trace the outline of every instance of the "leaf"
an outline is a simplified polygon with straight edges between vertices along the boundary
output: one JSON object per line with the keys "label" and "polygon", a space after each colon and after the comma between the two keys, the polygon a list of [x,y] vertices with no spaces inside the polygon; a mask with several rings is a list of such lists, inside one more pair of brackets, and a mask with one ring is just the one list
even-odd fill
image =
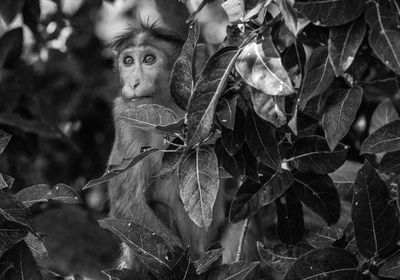
{"label": "leaf", "polygon": [[22,280],[26,279],[33,280],[41,280],[43,279],[38,266],[29,249],[25,242],[21,241],[3,255],[0,260],[0,263],[9,262],[13,264],[13,267],[8,270],[5,275],[5,279]]}
{"label": "leaf", "polygon": [[155,104],[141,104],[134,108],[125,110],[117,117],[126,121],[135,127],[148,131],[153,131],[156,126],[165,126],[170,125],[177,122],[177,117],[174,111],[165,107]]}
{"label": "leaf", "polygon": [[45,184],[40,184],[29,187],[23,189],[16,194],[15,193],[15,197],[20,201],[27,207],[29,207],[36,203],[46,202],[50,200],[54,200],[59,201],[65,203],[73,204],[81,202],[76,192],[70,187],[64,184],[57,184],[53,189],[49,186]]}
{"label": "leaf", "polygon": [[222,134],[221,135],[222,143],[226,151],[232,156],[239,151],[242,147],[245,141],[245,137],[246,117],[242,110],[239,108],[237,108],[235,116],[234,126],[233,130],[227,128],[221,127]]}
{"label": "leaf", "polygon": [[295,168],[302,172],[312,172],[318,174],[325,174],[333,172],[341,166],[345,161],[348,147],[342,144],[337,145],[334,151],[330,151],[328,145],[323,137],[314,135],[315,136],[309,136],[299,137],[295,142],[293,150],[293,157],[289,160],[293,161]]}
{"label": "leaf", "polygon": [[191,95],[194,81],[193,78],[193,56],[197,42],[199,37],[200,31],[199,25],[197,21],[194,21],[190,26],[188,36],[180,54],[174,65],[171,76],[170,87],[170,91],[173,98],[176,104],[183,110],[187,110],[189,99]]}
{"label": "leaf", "polygon": [[400,150],[400,120],[395,120],[383,126],[378,129],[372,134],[367,137],[363,142],[361,146],[360,153],[363,154],[376,154],[384,152],[391,152],[395,151]]}
{"label": "leaf", "polygon": [[225,88],[227,80],[236,59],[239,54],[237,47],[226,47],[216,52],[207,62],[195,86],[194,91],[189,101],[188,107],[188,111],[186,116],[187,130],[186,138],[188,147],[192,147],[197,144],[200,143],[208,137],[212,128],[215,110],[220,96]]}
{"label": "leaf", "polygon": [[316,232],[312,232],[310,236],[307,239],[307,243],[314,247],[315,248],[320,248],[331,247],[335,241],[340,239],[341,238],[343,234],[343,230],[341,228],[333,226],[324,226],[319,229]]}
{"label": "leaf", "polygon": [[257,246],[258,252],[262,260],[276,272],[282,275],[285,274],[296,261],[297,259],[309,251],[313,249],[312,247],[305,243],[300,243],[297,245],[291,245],[279,244],[275,245],[273,249],[265,248],[264,247],[261,242],[257,242]]}
{"label": "leaf", "polygon": [[353,184],[358,172],[362,165],[358,162],[346,160],[342,166],[340,167],[334,172],[328,175],[332,178],[332,179],[335,185],[339,192],[340,193],[342,189],[344,189],[346,193],[350,189]]}
{"label": "leaf", "polygon": [[232,202],[229,215],[231,223],[236,223],[242,220],[250,217],[263,207],[270,204],[285,193],[292,184],[293,178],[290,172],[284,169],[280,172],[277,172],[270,177],[269,176],[263,180],[261,184],[255,183],[248,179],[241,185]]}
{"label": "leaf", "polygon": [[306,174],[299,173],[295,175],[292,189],[296,195],[303,203],[326,221],[330,225],[335,223],[340,219],[341,206],[338,193],[331,179],[328,175]]}
{"label": "leaf", "polygon": [[170,279],[178,280],[182,279],[183,280],[198,280],[202,279],[202,277],[197,275],[195,267],[189,256],[189,249],[187,246],[186,248],[183,252],[179,252],[177,253],[182,253],[178,256],[178,260],[174,266],[172,270],[172,274]]}
{"label": "leaf", "polygon": [[1,174],[0,172],[0,190],[5,189],[10,189],[12,186],[14,182],[14,178],[5,174]]}
{"label": "leaf", "polygon": [[358,173],[354,183],[354,190],[352,206],[352,221],[353,221],[357,246],[361,254],[366,258],[370,258],[388,253],[399,240],[399,221],[396,213],[397,211],[394,205],[389,204],[390,199],[387,187],[371,164],[366,160],[363,166]]}
{"label": "leaf", "polygon": [[304,227],[304,222],[302,204],[293,193],[289,190],[280,198],[275,200],[276,205],[277,217],[277,232],[280,240],[284,243],[289,245],[293,245],[299,242],[303,239]]}
{"label": "leaf", "polygon": [[294,0],[278,0],[279,9],[285,21],[285,23],[289,30],[296,36],[298,31],[297,26],[297,14],[294,8]]}
{"label": "leaf", "polygon": [[368,3],[365,15],[365,19],[370,28],[369,37],[369,43],[375,54],[384,64],[400,76],[400,30],[397,11],[373,1]]}
{"label": "leaf", "polygon": [[32,254],[33,254],[34,258],[39,260],[43,260],[48,258],[48,254],[47,250],[44,245],[42,241],[36,236],[31,233],[27,233],[29,234],[24,238],[24,240],[30,249]]}
{"label": "leaf", "polygon": [[329,54],[329,58],[333,67],[336,76],[341,76],[351,65],[362,42],[366,32],[366,27],[364,17],[361,17],[348,24],[330,28],[328,46]]}
{"label": "leaf", "polygon": [[236,111],[237,100],[239,96],[235,94],[234,96],[230,98],[222,97],[218,105],[216,113],[219,119],[223,126],[231,130],[234,130]]}
{"label": "leaf", "polygon": [[305,66],[305,74],[302,85],[299,95],[299,108],[303,111],[306,106],[307,102],[312,98],[319,95],[328,89],[334,78],[334,72],[328,57],[328,50],[326,46],[321,46],[314,50],[310,57]]}
{"label": "leaf", "polygon": [[216,265],[216,263],[221,262],[222,260],[222,255],[224,248],[217,248],[219,249],[210,250],[205,252],[199,259],[194,262],[194,267],[195,265],[197,274],[201,274],[206,272],[210,270],[210,268]]}
{"label": "leaf", "polygon": [[6,219],[2,216],[0,216],[0,241],[1,239],[0,246],[0,256],[12,247],[19,242],[24,239],[24,238],[28,233],[28,231],[27,227],[23,226],[20,224],[13,222],[10,221]]}
{"label": "leaf", "polygon": [[258,174],[258,163],[256,157],[254,157],[247,144],[244,144],[242,149],[241,152],[245,161],[245,172],[246,176],[256,182],[260,182]]}
{"label": "leaf", "polygon": [[0,1],[0,15],[7,25],[11,23],[20,11],[25,1],[23,0],[4,0]]}
{"label": "leaf", "polygon": [[258,42],[252,42],[246,45],[236,61],[235,66],[236,69],[245,82],[255,88],[269,95],[280,96],[285,96],[293,93],[294,91],[288,75],[285,69],[282,65],[280,56],[274,45],[270,34],[266,34],[263,40]]}
{"label": "leaf", "polygon": [[226,151],[222,144],[221,138],[216,141],[215,152],[218,158],[219,165],[223,167],[231,176],[238,179],[242,178],[245,174],[246,166],[245,160],[242,153],[240,151],[233,156],[229,155]]}
{"label": "leaf", "polygon": [[299,88],[301,84],[302,79],[304,75],[305,66],[306,60],[306,56],[305,51],[303,46],[300,41],[296,41],[288,47],[281,53],[282,63],[287,71],[289,76],[295,87],[295,88]]}
{"label": "leaf", "polygon": [[6,272],[14,266],[13,263],[9,262],[2,262],[4,263],[0,263],[0,279],[4,279]]}
{"label": "leaf", "polygon": [[393,104],[389,98],[385,98],[377,107],[372,115],[369,130],[369,134],[371,134],[381,127],[395,120],[399,119],[399,115],[396,110]]}
{"label": "leaf", "polygon": [[125,280],[138,279],[149,280],[153,279],[153,277],[146,275],[143,274],[137,271],[135,271],[128,269],[124,268],[119,270],[117,269],[110,269],[102,271],[103,273],[109,277],[109,280]]}
{"label": "leaf", "polygon": [[170,279],[169,277],[173,264],[169,257],[168,253],[171,249],[164,238],[160,235],[152,230],[146,227],[129,220],[109,218],[106,218],[99,221],[100,226],[111,231],[115,234],[134,251],[135,254],[148,269],[153,273],[154,273],[162,279]]}
{"label": "leaf", "polygon": [[296,108],[295,113],[293,117],[289,122],[288,125],[289,127],[296,136],[307,136],[314,135],[316,130],[318,127],[318,120],[304,113]]}
{"label": "leaf", "polygon": [[350,1],[346,0],[323,0],[319,1],[307,0],[296,1],[296,2],[294,7],[302,14],[312,21],[314,24],[324,26],[336,26],[345,24],[357,18],[364,11],[365,7],[365,0],[354,0]]}
{"label": "leaf", "polygon": [[5,148],[8,144],[11,139],[12,136],[9,134],[0,129],[0,154],[3,153],[3,152]]}
{"label": "leaf", "polygon": [[228,18],[229,23],[233,23],[240,22],[243,18],[245,14],[245,5],[244,0],[228,0],[222,3],[221,2],[221,6],[224,10]]}
{"label": "leaf", "polygon": [[380,267],[377,275],[380,277],[395,278],[397,278],[400,273],[400,250],[397,251],[397,252],[392,255],[388,258],[387,258],[382,267]]}
{"label": "leaf", "polygon": [[28,228],[31,232],[35,232],[33,223],[32,222],[32,218],[30,210],[23,205],[22,202],[18,201],[15,197],[8,193],[0,191],[0,215],[12,222],[17,223]]}
{"label": "leaf", "polygon": [[351,279],[353,280],[362,279],[362,272],[358,270],[358,263],[356,257],[343,249],[330,247],[326,248],[316,249],[310,251],[298,259],[285,276],[283,280],[312,279],[325,279],[346,280]]}
{"label": "leaf", "polygon": [[255,268],[259,265],[259,262],[234,262],[236,263],[225,264],[215,267],[211,270],[208,276],[207,280],[221,280],[226,279],[233,280],[237,280],[254,279],[254,278],[249,276],[254,272]]}
{"label": "leaf", "polygon": [[38,28],[40,17],[41,11],[40,4],[40,0],[30,0],[26,1],[24,6],[22,10],[23,19],[24,23],[25,24],[30,28],[32,32],[36,35],[38,34]]}
{"label": "leaf", "polygon": [[146,151],[142,152],[133,158],[129,158],[125,159],[120,163],[117,165],[113,165],[109,167],[102,177],[95,179],[89,181],[83,188],[83,190],[85,190],[92,187],[108,181],[129,169],[142,160],[146,157],[155,152],[159,150],[155,149],[151,149]]}
{"label": "leaf", "polygon": [[394,152],[389,152],[384,155],[379,165],[379,171],[385,173],[391,173],[400,174],[400,151],[396,151]]}
{"label": "leaf", "polygon": [[278,128],[282,126],[286,123],[285,104],[285,96],[274,96],[268,95],[262,92],[257,90],[252,90],[251,97],[253,105],[254,111],[263,119],[274,125],[274,126]]}
{"label": "leaf", "polygon": [[[2,70],[5,64],[13,62],[19,58],[22,52],[23,42],[23,33],[22,28],[18,27],[20,28],[11,29],[0,38],[0,78],[2,75]],[[2,7],[1,9],[2,4],[0,2],[0,16],[2,12]]]}
{"label": "leaf", "polygon": [[275,130],[264,122],[262,119],[252,112],[248,112],[246,119],[246,141],[252,153],[256,158],[275,170],[281,170],[281,159],[277,144],[275,138]]}
{"label": "leaf", "polygon": [[327,101],[322,119],[322,126],[323,126],[327,142],[331,151],[333,151],[342,138],[348,133],[355,119],[357,111],[361,103],[363,94],[362,89],[363,88],[357,87],[338,91],[329,96]]}
{"label": "leaf", "polygon": [[189,151],[181,158],[178,168],[178,173],[180,184],[180,195],[184,205],[184,207],[192,221],[199,227],[209,227],[212,221],[213,208],[219,187],[218,160],[214,150],[209,146],[203,145]]}

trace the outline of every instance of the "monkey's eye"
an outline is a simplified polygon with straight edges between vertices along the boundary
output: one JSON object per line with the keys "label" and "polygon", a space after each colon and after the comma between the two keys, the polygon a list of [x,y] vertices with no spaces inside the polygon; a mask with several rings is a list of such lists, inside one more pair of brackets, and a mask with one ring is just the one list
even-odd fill
{"label": "monkey's eye", "polygon": [[132,65],[134,61],[133,57],[128,55],[129,56],[125,56],[123,59],[124,66],[125,65]]}
{"label": "monkey's eye", "polygon": [[155,56],[151,54],[147,54],[143,59],[143,63],[147,64],[151,64],[155,63],[156,59],[156,57]]}

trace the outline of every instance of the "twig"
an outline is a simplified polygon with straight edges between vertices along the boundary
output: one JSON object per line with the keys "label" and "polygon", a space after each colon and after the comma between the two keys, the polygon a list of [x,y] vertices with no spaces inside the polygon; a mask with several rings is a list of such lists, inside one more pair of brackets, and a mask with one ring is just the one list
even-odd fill
{"label": "twig", "polygon": [[239,262],[241,257],[243,247],[245,239],[246,234],[250,220],[250,218],[246,218],[243,225],[242,231],[239,242],[238,247],[236,258],[236,262]]}

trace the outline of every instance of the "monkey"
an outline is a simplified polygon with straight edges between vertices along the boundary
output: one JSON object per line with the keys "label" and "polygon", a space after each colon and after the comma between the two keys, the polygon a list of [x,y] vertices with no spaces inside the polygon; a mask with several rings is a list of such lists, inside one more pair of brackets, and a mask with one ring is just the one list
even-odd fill
{"label": "monkey", "polygon": [[[209,228],[200,228],[190,219],[184,208],[179,192],[179,183],[176,173],[164,179],[157,175],[161,168],[162,153],[153,153],[127,171],[110,180],[108,187],[110,203],[110,217],[122,219],[135,219],[138,223],[167,234],[170,238],[170,242],[174,245],[183,248],[189,245],[190,256],[195,259],[199,257],[212,242],[220,240],[225,249],[223,258],[223,262],[233,262],[236,257],[236,251],[242,230],[240,224],[229,226],[227,214],[228,200],[224,191],[224,184],[220,184],[220,189],[213,210],[213,221]],[[176,105],[170,92],[169,85],[171,73],[174,63],[180,54],[184,41],[179,35],[154,23],[146,24],[140,22],[129,27],[126,32],[116,37],[112,45],[115,58],[115,67],[119,76],[121,89],[120,94],[114,101],[113,113],[115,117],[127,110],[141,104],[159,104],[174,111],[182,119],[186,113]],[[160,135],[134,127],[120,119],[114,117],[115,127],[115,139],[109,159],[108,164],[118,164],[125,158],[133,157],[139,153],[141,148],[146,146],[162,149],[166,147]],[[118,267],[140,270],[139,261],[129,247],[123,244],[123,253]],[[230,191],[232,199],[235,192]],[[231,182],[225,185],[233,186]]]}

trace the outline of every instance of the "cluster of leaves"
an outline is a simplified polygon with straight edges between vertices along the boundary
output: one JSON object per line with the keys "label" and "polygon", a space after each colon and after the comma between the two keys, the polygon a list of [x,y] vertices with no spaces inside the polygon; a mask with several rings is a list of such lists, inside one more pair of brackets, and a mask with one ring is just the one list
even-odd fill
{"label": "cluster of leaves", "polygon": [[[152,107],[159,114],[147,115],[142,107],[120,116],[136,127],[167,135],[165,139],[171,144],[165,151],[147,150],[138,156],[108,170],[102,178],[89,182],[86,188],[103,182],[129,168],[151,153],[164,151],[162,174],[172,174],[175,170],[180,181],[180,195],[189,216],[199,227],[208,227],[212,221],[212,211],[221,178],[232,177],[242,182],[230,206],[229,217],[232,224],[250,218],[262,208],[275,204],[277,220],[276,231],[281,243],[268,249],[260,243],[258,247],[261,259],[287,279],[369,279],[371,273],[376,277],[397,278],[400,272],[399,229],[400,122],[396,107],[398,107],[400,64],[400,2],[396,0],[387,1],[341,0],[329,1],[261,0],[245,8],[238,20],[230,22],[227,38],[218,51],[211,56],[200,73],[193,73],[194,55],[199,35],[198,23],[193,22],[181,54],[174,67],[171,79],[171,92],[178,106],[187,112],[184,120],[177,119],[173,112],[165,108]],[[212,249],[192,265],[183,256],[170,265],[171,256],[165,255],[169,250],[160,250],[160,237],[140,225],[105,220],[101,225],[114,231],[137,253],[157,278],[164,279],[174,275],[176,279],[224,279],[240,270],[242,274],[234,279],[245,279],[254,268],[255,262],[215,266],[221,255],[221,248]],[[351,216],[340,226],[325,226],[306,234],[303,212],[305,206],[330,225],[336,224],[341,216]],[[349,160],[348,150],[365,156],[364,164],[358,164]],[[375,104],[383,99],[372,115],[358,109],[364,105]],[[244,1],[228,1],[223,5],[229,15],[231,6],[244,6]],[[110,275],[118,279],[127,279],[128,271],[115,271]],[[359,137],[369,134],[368,138],[361,143]],[[140,246],[142,239],[150,241],[144,246]],[[351,141],[351,146],[343,144],[342,140]],[[183,268],[184,274],[175,274]],[[166,272],[160,274],[162,265]]]}
{"label": "cluster of leaves", "polygon": [[[14,195],[11,194],[14,180],[11,176],[0,173],[0,268],[0,279],[26,279],[39,280],[43,279],[41,270],[36,263],[37,259],[41,260],[47,258],[47,251],[43,243],[41,234],[36,231],[32,219],[31,208],[49,201],[56,201],[72,204],[79,203],[79,199],[76,193],[69,186],[62,184],[57,184],[53,188],[47,185],[36,185],[25,188]],[[2,153],[10,140],[11,136],[0,129],[0,153]],[[46,275],[50,272],[45,271]]]}

